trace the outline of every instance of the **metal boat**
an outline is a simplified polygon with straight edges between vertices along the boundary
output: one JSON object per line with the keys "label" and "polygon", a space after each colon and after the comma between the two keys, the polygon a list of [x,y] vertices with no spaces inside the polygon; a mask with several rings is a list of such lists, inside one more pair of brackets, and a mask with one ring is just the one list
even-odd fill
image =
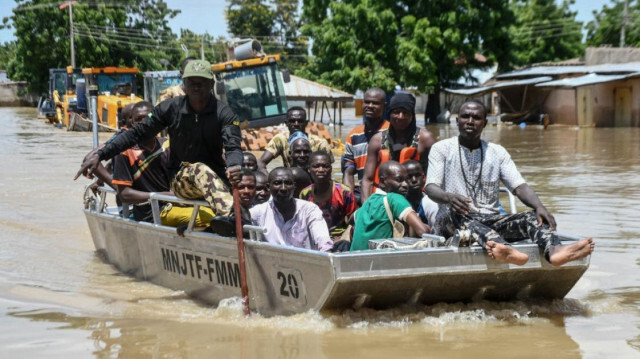
{"label": "metal boat", "polygon": [[[424,238],[428,246],[421,249],[374,250],[343,253],[329,253],[276,245],[256,240],[264,230],[253,226],[245,226],[252,236],[244,241],[250,309],[266,316],[295,314],[311,310],[320,311],[367,307],[381,309],[402,305],[431,304],[442,302],[498,301],[564,298],[588,267],[590,256],[556,268],[546,261],[537,245],[530,243],[514,245],[529,256],[528,264],[519,266],[494,262],[480,247],[459,248],[443,245],[443,238],[429,235]],[[106,202],[107,188],[102,188],[97,198],[86,191],[84,210],[96,250],[121,271],[139,279],[184,292],[211,305],[217,305],[222,299],[241,296],[240,275],[236,239],[196,230],[194,214],[183,236],[178,235],[175,228],[161,225],[158,201],[181,203],[195,207],[208,205],[202,201],[186,201],[175,197],[151,194],[154,223],[137,222],[128,218],[128,207],[107,207]],[[560,233],[562,241],[573,241],[581,238]],[[408,240],[396,240],[400,245]]]}

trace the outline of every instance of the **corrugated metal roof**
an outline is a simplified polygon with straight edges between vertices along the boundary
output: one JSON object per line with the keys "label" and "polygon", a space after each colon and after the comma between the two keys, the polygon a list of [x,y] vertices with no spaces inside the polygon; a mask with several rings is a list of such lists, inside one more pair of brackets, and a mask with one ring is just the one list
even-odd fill
{"label": "corrugated metal roof", "polygon": [[147,71],[144,73],[144,77],[162,78],[169,77],[181,77],[180,72],[177,70],[167,70],[165,71]]}
{"label": "corrugated metal roof", "polygon": [[572,88],[596,84],[627,79],[629,78],[640,77],[640,72],[636,72],[631,74],[617,75],[606,75],[594,74],[594,73],[583,76],[568,78],[542,83],[535,85],[537,87],[559,87]]}
{"label": "corrugated metal roof", "polygon": [[607,64],[587,66],[544,66],[532,67],[500,74],[494,77],[497,79],[504,79],[547,75],[545,76],[595,73],[602,74],[625,73],[640,72],[640,62],[631,62],[633,63],[611,64]]}
{"label": "corrugated metal roof", "polygon": [[494,91],[498,89],[502,89],[512,87],[522,86],[535,84],[550,81],[554,78],[547,76],[538,77],[529,79],[502,82],[490,85],[490,86],[479,87],[464,89],[445,89],[445,92],[461,95],[476,95]]}
{"label": "corrugated metal roof", "polygon": [[353,95],[315,82],[295,76],[291,75],[291,81],[284,84],[285,89],[285,93],[287,100],[302,101],[310,100],[321,101],[348,101],[353,100]]}

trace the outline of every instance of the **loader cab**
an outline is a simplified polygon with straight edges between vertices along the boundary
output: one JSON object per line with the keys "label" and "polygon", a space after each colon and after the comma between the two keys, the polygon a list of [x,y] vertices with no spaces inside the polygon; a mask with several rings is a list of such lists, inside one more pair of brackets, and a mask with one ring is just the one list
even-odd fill
{"label": "loader cab", "polygon": [[[88,90],[91,84],[96,84],[98,92],[97,111],[99,123],[108,127],[114,130],[118,128],[117,117],[122,107],[130,103],[136,103],[143,100],[135,95],[138,93],[137,78],[139,70],[136,68],[106,67],[104,68],[85,68],[82,70]],[[87,106],[90,110],[90,100],[87,94]]]}
{"label": "loader cab", "polygon": [[[230,46],[228,53],[230,61],[211,65],[216,79],[215,91],[218,98],[232,108],[242,123],[248,127],[260,127],[278,124],[284,122],[288,107],[283,82],[283,77],[278,66],[280,55],[267,55],[262,52],[262,48],[259,41],[248,39],[236,47]],[[286,81],[289,76],[284,76]]]}
{"label": "loader cab", "polygon": [[144,99],[149,102],[155,105],[160,94],[164,90],[170,87],[183,84],[182,83],[180,72],[176,70],[169,71],[147,71],[144,75]]}

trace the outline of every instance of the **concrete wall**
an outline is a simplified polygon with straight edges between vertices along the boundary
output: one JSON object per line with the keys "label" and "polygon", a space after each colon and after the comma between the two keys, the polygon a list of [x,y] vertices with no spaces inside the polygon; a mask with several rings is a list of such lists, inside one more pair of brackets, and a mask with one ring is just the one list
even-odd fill
{"label": "concrete wall", "polygon": [[27,82],[21,82],[4,82],[0,83],[0,106],[35,106],[37,103],[37,96],[33,94],[29,94],[27,91]]}
{"label": "concrete wall", "polygon": [[616,47],[601,47],[597,48],[589,47],[585,51],[585,64],[590,65],[622,63],[635,62],[640,61],[640,48],[626,47],[622,48]]}
{"label": "concrete wall", "polygon": [[[590,89],[590,99],[593,124],[597,127],[615,127],[615,100],[614,96],[616,88],[631,88],[631,127],[640,127],[640,79],[629,79],[631,80],[618,81],[586,86],[583,88]],[[542,112],[547,113],[551,116],[552,124],[578,125],[578,120],[576,114],[576,89],[553,89],[542,106]]]}
{"label": "concrete wall", "polygon": [[543,104],[541,109],[543,113],[549,114],[552,124],[577,125],[575,98],[575,93],[574,89],[554,89],[556,90],[551,90]]}
{"label": "concrete wall", "polygon": [[616,88],[631,88],[631,127],[640,127],[640,79],[631,79],[629,80],[611,82],[592,86],[593,106],[594,121],[597,127],[612,127],[616,124],[614,122],[615,116],[615,100],[614,96]]}

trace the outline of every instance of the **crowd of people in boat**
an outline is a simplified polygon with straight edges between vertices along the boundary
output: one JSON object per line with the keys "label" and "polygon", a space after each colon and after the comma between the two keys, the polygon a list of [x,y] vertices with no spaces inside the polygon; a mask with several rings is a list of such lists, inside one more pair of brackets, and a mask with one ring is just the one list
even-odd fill
{"label": "crowd of people in boat", "polygon": [[[241,149],[241,133],[238,119],[231,109],[213,95],[214,80],[210,64],[203,60],[187,59],[182,66],[183,87],[174,89],[156,106],[144,101],[123,108],[120,116],[121,130],[102,146],[87,154],[76,176],[96,177],[117,190],[119,201],[133,205],[132,218],[139,221],[153,221],[149,199],[152,192],[188,199],[204,199],[210,207],[200,207],[195,225],[222,235],[232,235],[234,230],[233,206],[239,206],[243,223],[266,228],[263,240],[276,244],[334,252],[368,250],[370,240],[408,236],[419,238],[427,232],[480,245],[495,261],[523,265],[529,258],[510,244],[529,238],[541,247],[547,260],[555,266],[590,255],[595,242],[590,238],[563,246],[556,233],[555,219],[523,179],[508,153],[502,146],[480,139],[487,122],[487,110],[482,102],[472,99],[463,103],[457,114],[458,136],[438,141],[432,133],[416,125],[415,98],[409,93],[397,92],[386,102],[387,94],[380,88],[368,88],[363,97],[363,122],[349,132],[344,153],[341,157],[342,183],[334,181],[332,171],[335,158],[326,139],[306,132],[308,121],[304,107],[291,107],[286,114],[286,130],[274,136],[259,159]],[[166,202],[160,216],[163,225],[175,226],[182,234],[194,208]],[[504,214],[499,202],[500,181],[532,211],[511,215]],[[283,165],[268,171],[267,166],[279,156]],[[238,188],[239,204],[234,202],[231,188]],[[163,131],[168,132],[168,139],[156,135]]]}

